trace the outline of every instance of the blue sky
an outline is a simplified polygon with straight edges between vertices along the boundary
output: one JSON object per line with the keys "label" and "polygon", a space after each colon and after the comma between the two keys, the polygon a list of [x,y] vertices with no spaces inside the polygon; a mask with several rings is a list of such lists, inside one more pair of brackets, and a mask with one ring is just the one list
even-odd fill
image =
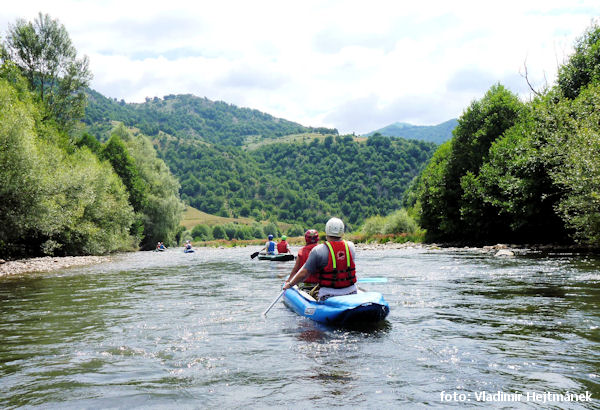
{"label": "blue sky", "polygon": [[0,32],[4,35],[8,26],[18,18],[32,20],[39,11],[49,14],[65,25],[79,53],[88,56],[94,77],[91,86],[105,95],[130,102],[139,102],[149,97],[186,93],[256,109],[309,126],[336,127],[340,132],[362,134],[398,121],[430,126],[460,116],[470,102],[481,97],[492,84],[500,82],[526,100],[531,94],[521,74],[526,61],[531,83],[538,88],[553,84],[558,65],[567,59],[574,43],[600,14],[600,2],[543,0],[491,2],[479,1],[311,1],[207,1],[23,0],[4,4],[0,13]]}

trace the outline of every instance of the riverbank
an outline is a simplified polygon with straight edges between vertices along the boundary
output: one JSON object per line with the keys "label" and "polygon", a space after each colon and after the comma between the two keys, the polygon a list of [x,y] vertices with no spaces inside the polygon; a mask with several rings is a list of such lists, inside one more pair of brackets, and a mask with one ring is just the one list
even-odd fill
{"label": "riverbank", "polygon": [[110,256],[80,256],[52,257],[43,257],[10,261],[5,261],[0,264],[0,276],[12,275],[29,272],[47,272],[77,266],[90,265],[105,262],[110,260]]}
{"label": "riverbank", "polygon": [[[537,245],[515,245],[499,244],[479,247],[465,246],[456,246],[444,244],[409,242],[399,243],[395,242],[377,243],[355,242],[356,249],[363,250],[417,249],[440,250],[454,252],[469,252],[487,254],[499,257],[510,257],[529,254],[540,253],[551,255],[574,255],[584,253],[597,253],[597,249],[579,246]],[[45,257],[7,261],[0,260],[0,277],[30,272],[47,272],[76,266],[91,265],[111,261],[111,256],[79,256],[51,257]],[[260,245],[254,241],[221,241],[217,243],[211,243],[209,247],[224,249],[234,247],[248,247]],[[292,246],[302,246],[300,239]],[[206,246],[206,243],[194,243],[195,246]]]}
{"label": "riverbank", "polygon": [[[499,244],[479,247],[459,246],[444,244],[428,243],[405,241],[407,242],[361,242],[351,237],[347,239],[351,239],[354,243],[357,250],[380,250],[403,249],[414,249],[441,250],[455,252],[471,252],[491,254],[495,256],[502,256],[507,257],[532,253],[539,253],[542,247],[523,247],[516,245]],[[258,240],[241,241],[239,240],[221,240],[219,241],[199,242],[194,244],[194,246],[201,247],[212,247],[220,249],[225,249],[235,247],[248,247],[265,245],[262,241]],[[289,244],[295,247],[304,245],[304,241],[302,237],[288,239]],[[556,249],[553,247],[549,247],[545,250]]]}

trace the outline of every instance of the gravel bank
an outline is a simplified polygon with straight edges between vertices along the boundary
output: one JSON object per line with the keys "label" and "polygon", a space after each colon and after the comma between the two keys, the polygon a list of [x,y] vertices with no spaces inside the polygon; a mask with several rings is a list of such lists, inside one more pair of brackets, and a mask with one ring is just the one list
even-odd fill
{"label": "gravel bank", "polygon": [[110,260],[109,256],[69,256],[65,257],[46,257],[26,259],[11,261],[0,261],[0,276],[11,275],[29,272],[47,272],[75,266],[88,265],[100,263]]}

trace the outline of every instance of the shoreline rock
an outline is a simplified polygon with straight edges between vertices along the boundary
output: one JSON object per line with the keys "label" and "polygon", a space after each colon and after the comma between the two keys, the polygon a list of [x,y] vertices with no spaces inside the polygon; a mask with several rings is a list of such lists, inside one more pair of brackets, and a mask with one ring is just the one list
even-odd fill
{"label": "shoreline rock", "polygon": [[0,277],[5,276],[33,272],[48,272],[76,266],[90,265],[105,262],[110,260],[110,256],[79,256],[51,257],[44,257],[6,261],[0,264]]}
{"label": "shoreline rock", "polygon": [[372,250],[395,249],[407,249],[411,248],[418,249],[431,249],[440,248],[436,245],[427,244],[411,242],[397,243],[392,242],[382,243],[375,243],[377,242],[369,243],[355,242],[355,248],[362,250]]}
{"label": "shoreline rock", "polygon": [[526,244],[522,245],[512,244],[500,244],[480,246],[458,246],[454,244],[420,243],[407,242],[405,243],[398,243],[388,242],[386,243],[355,243],[356,248],[362,250],[408,249],[418,249],[433,250],[451,252],[469,252],[492,255],[498,257],[510,257],[534,254],[539,254],[553,256],[568,256],[584,254],[599,254],[599,249],[587,246],[577,245],[544,245]]}

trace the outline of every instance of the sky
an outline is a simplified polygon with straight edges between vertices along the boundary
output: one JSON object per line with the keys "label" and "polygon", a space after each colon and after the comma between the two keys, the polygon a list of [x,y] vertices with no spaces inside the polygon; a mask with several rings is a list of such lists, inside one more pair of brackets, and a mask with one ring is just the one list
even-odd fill
{"label": "sky", "polygon": [[90,87],[109,97],[132,102],[173,94],[188,94],[259,110],[307,126],[337,128],[340,133],[364,134],[396,122],[405,122],[417,125],[435,125],[460,116],[472,101],[482,98],[491,85],[501,83],[526,101],[532,95],[523,75],[526,66],[530,82],[536,90],[554,84],[558,66],[567,60],[575,42],[600,15],[600,2],[596,0],[506,0],[502,2],[448,0],[392,1],[317,0],[289,1],[284,0],[220,1],[142,0],[23,0],[4,2],[0,10],[0,35],[4,37],[9,26],[19,18],[32,21],[39,12],[47,13],[65,26],[79,55],[88,55],[93,76]]}

